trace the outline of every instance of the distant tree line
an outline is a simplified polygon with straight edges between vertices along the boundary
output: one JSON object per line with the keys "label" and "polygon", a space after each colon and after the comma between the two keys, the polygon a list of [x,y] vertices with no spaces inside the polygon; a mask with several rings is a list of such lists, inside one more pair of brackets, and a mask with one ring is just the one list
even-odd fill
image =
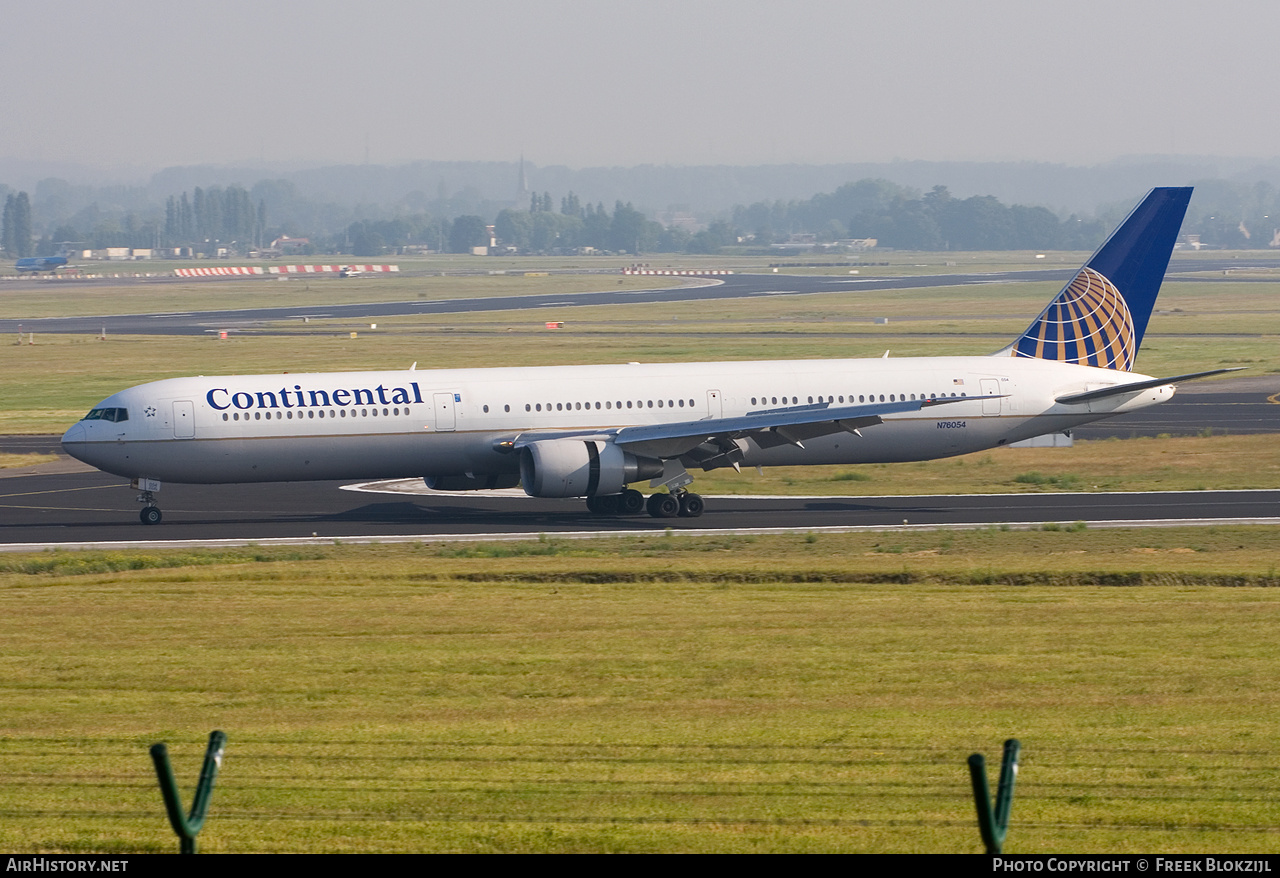
{"label": "distant tree line", "polygon": [[[557,200],[549,191],[530,193],[527,203],[504,207],[466,190],[447,195],[442,185],[434,198],[416,190],[389,206],[330,203],[308,198],[288,179],[264,179],[251,186],[201,187],[168,196],[161,207],[140,189],[74,186],[57,179],[41,180],[34,198],[0,185],[5,204],[1,246],[7,256],[53,254],[66,243],[93,249],[184,247],[206,252],[221,246],[236,254],[263,247],[282,235],[310,240],[306,253],[350,254],[372,258],[416,248],[461,253],[490,243],[489,223],[500,252],[548,253],[593,250],[618,253],[717,253],[741,243],[755,249],[785,242],[793,235],[810,235],[818,244],[854,238],[875,238],[881,247],[924,250],[1093,249],[1132,205],[1127,201],[1103,206],[1097,217],[1061,216],[1042,206],[1006,205],[993,196],[955,197],[944,185],[921,191],[869,177],[802,200],[763,201],[736,208],[697,231],[678,225],[663,227],[627,201],[585,203],[572,191]],[[1280,227],[1280,192],[1268,183],[1242,184],[1210,179],[1199,183],[1182,232],[1199,235],[1205,245],[1224,248],[1262,248],[1270,246]]]}
{"label": "distant tree line", "polygon": [[612,214],[602,203],[583,205],[573,192],[561,199],[559,212],[553,212],[553,199],[549,193],[533,194],[529,211],[508,209],[498,212],[493,230],[500,246],[515,248],[522,252],[543,253],[590,248],[594,250],[637,255],[648,253],[714,253],[727,246],[737,243],[737,231],[723,221],[713,222],[708,229],[693,233],[678,227],[667,227],[648,219],[629,202],[616,201]]}
{"label": "distant tree line", "polygon": [[238,244],[245,250],[250,246],[261,246],[266,224],[266,203],[260,199],[255,207],[248,191],[238,186],[231,186],[224,190],[216,186],[206,190],[196,187],[190,201],[185,190],[179,198],[171,195],[165,204],[164,246],[183,246],[198,242]]}
{"label": "distant tree line", "polygon": [[763,202],[735,209],[733,221],[761,243],[769,243],[799,233],[818,235],[821,239],[876,238],[880,246],[898,249],[931,250],[1093,249],[1111,227],[1107,221],[1072,215],[1063,221],[1045,207],[1007,206],[992,196],[976,196],[964,199],[954,198],[945,186],[936,186],[923,195],[887,181],[867,179],[846,184],[830,194],[819,194],[805,201]]}
{"label": "distant tree line", "polygon": [[30,198],[26,191],[6,196],[0,228],[0,247],[8,257],[19,258],[34,255]]}
{"label": "distant tree line", "polygon": [[612,215],[602,203],[582,205],[573,192],[561,199],[559,212],[553,211],[552,197],[549,193],[535,194],[531,198],[530,211],[506,209],[498,212],[494,225],[495,235],[502,246],[515,248],[523,252],[546,252],[587,248],[620,252],[635,253],[669,249],[671,241],[662,239],[666,230],[659,224],[649,220],[629,203],[616,202]]}

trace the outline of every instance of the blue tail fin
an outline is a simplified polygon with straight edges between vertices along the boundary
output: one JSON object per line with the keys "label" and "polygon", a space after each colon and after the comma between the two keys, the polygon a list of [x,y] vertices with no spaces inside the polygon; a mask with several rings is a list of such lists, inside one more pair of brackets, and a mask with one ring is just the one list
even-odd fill
{"label": "blue tail fin", "polygon": [[1175,188],[1154,188],[1014,344],[999,354],[1061,361],[1131,372],[1193,190],[1189,187]]}

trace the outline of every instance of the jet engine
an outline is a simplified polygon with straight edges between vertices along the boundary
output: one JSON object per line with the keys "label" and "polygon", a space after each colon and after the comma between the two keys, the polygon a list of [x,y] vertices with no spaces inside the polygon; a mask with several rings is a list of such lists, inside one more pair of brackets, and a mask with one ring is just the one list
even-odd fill
{"label": "jet engine", "polygon": [[520,471],[523,488],[530,496],[548,498],[611,495],[621,493],[629,483],[659,477],[665,469],[661,460],[637,456],[623,451],[611,442],[602,440],[553,439],[533,442],[520,450]]}

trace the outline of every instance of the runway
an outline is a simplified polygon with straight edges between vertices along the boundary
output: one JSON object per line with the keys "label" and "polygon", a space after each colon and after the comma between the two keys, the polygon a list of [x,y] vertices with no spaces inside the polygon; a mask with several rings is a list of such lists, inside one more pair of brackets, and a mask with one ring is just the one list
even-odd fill
{"label": "runway", "polygon": [[[596,535],[611,533],[810,531],[865,528],[1017,526],[1084,521],[1089,524],[1257,521],[1280,524],[1280,490],[1135,494],[1035,494],[896,497],[708,497],[707,514],[697,519],[614,518],[589,515],[582,500],[538,500],[515,493],[479,496],[472,494],[393,495],[352,491],[335,482],[211,486],[165,485],[159,499],[166,518],[158,528],[141,527],[133,494],[124,480],[69,462],[20,471],[0,471],[0,549],[139,544],[206,545],[219,542],[437,539],[533,537],[539,534]],[[889,289],[1027,280],[1066,280],[1073,272],[1054,270],[898,278],[834,278],[827,276],[738,275],[718,284],[671,289],[357,305],[323,309],[326,316],[370,317],[414,313],[442,313],[539,307],[540,300],[575,305],[673,301],[759,295],[802,295],[858,289]],[[1182,387],[1170,403],[1076,430],[1076,439],[1195,434],[1208,430],[1229,433],[1280,433],[1280,376],[1264,375]],[[297,315],[297,309],[259,309],[246,311],[21,321],[26,328],[42,332],[97,332],[106,320],[109,333],[195,334],[231,320],[267,322]],[[58,451],[57,437],[0,437],[0,452]],[[0,321],[0,331],[16,325],[18,321]]]}
{"label": "runway", "polygon": [[[268,331],[268,325],[281,321],[338,319],[363,320],[401,316],[471,313],[618,304],[653,304],[747,298],[758,296],[790,296],[1023,282],[1067,282],[1077,269],[1050,269],[894,277],[854,277],[819,275],[741,274],[685,286],[646,290],[606,290],[582,293],[562,293],[423,301],[419,300],[305,307],[218,310],[156,314],[94,315],[53,318],[0,320],[0,333],[61,333],[157,335],[201,335],[220,330],[253,328],[256,332]],[[1280,267],[1280,260],[1252,259],[1246,262],[1235,260],[1174,262],[1169,271],[1207,272]],[[1219,277],[1195,277],[1195,281],[1276,282],[1224,275]],[[207,277],[200,282],[217,284],[220,279]],[[134,279],[140,283],[170,279]]]}
{"label": "runway", "polygon": [[0,549],[146,544],[209,545],[272,541],[309,542],[535,537],[541,534],[582,535],[725,532],[818,531],[837,529],[1011,525],[1084,521],[1095,527],[1108,523],[1151,524],[1226,522],[1280,523],[1280,490],[1175,492],[1132,494],[1043,494],[875,497],[709,497],[705,516],[692,520],[590,516],[581,500],[538,500],[515,493],[406,495],[343,490],[340,482],[284,483],[231,486],[166,485],[161,496],[166,521],[155,529],[139,525],[134,495],[121,478],[84,471],[14,476],[0,480]]}

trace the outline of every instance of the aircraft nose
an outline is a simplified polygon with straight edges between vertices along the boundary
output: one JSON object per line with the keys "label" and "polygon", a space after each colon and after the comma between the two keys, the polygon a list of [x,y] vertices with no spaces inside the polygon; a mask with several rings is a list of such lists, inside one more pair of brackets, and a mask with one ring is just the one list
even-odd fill
{"label": "aircraft nose", "polygon": [[61,439],[63,450],[75,457],[75,449],[67,447],[70,445],[76,445],[84,442],[88,436],[82,423],[77,423],[65,432]]}

